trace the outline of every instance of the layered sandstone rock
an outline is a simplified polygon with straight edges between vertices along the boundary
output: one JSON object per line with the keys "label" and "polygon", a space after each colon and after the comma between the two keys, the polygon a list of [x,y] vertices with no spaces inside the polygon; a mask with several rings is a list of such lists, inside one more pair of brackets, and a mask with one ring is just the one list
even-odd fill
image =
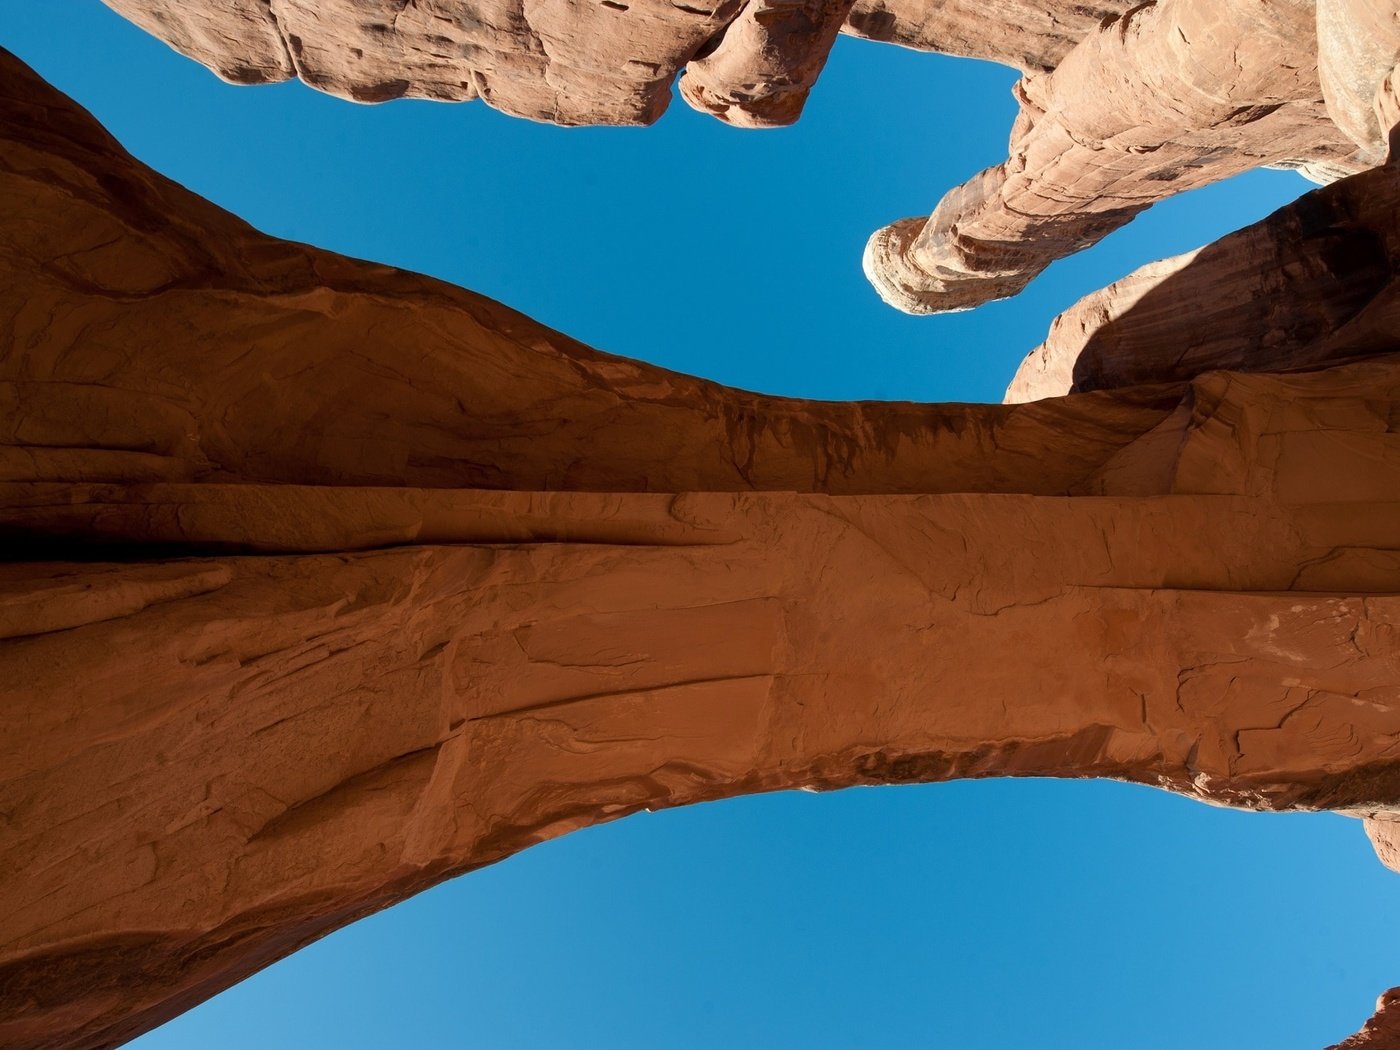
{"label": "layered sandstone rock", "polygon": [[1400,4],[1387,0],[1110,0],[1087,4],[1055,0],[721,0],[697,5],[675,1],[437,0],[105,0],[111,7],[235,83],[257,83],[299,77],[311,86],[363,102],[408,96],[450,100],[481,98],[508,113],[565,124],[650,123],[664,111],[678,73],[681,95],[695,108],[748,128],[796,121],[838,32],[1009,63],[1028,71],[1016,90],[1021,106],[1007,161],[948,193],[930,218],[903,219],[874,233],[863,265],[885,300],[913,314],[965,309],[1016,293],[1054,260],[1089,246],[1165,196],[1265,164],[1298,167],[1323,182],[1379,164],[1400,106],[1392,73],[1400,59]]}
{"label": "layered sandstone rock", "polygon": [[453,101],[479,98],[510,114],[563,124],[650,124],[666,109],[673,81],[683,70],[682,94],[691,105],[747,127],[795,121],[839,30],[917,48],[998,60],[1027,69],[1051,69],[1097,21],[1131,7],[1129,0],[855,0],[617,0],[470,0],[196,0],[103,0],[113,9],[234,83],[264,83],[299,77],[312,87],[361,102],[409,96]]}
{"label": "layered sandstone rock", "polygon": [[848,34],[923,51],[990,60],[1031,72],[1045,72],[1054,68],[1076,44],[1101,23],[1118,16],[1137,4],[1134,0],[857,0],[842,31]]}
{"label": "layered sandstone rock", "polygon": [[1209,369],[1276,370],[1296,368],[1390,352],[1400,325],[1400,163],[1391,163],[1312,192],[1261,221],[1194,252],[1148,265],[1088,296],[1055,319],[1045,342],[1027,355],[1006,393],[1007,402],[1022,402],[1074,392],[1189,379]]}
{"label": "layered sandstone rock", "polygon": [[1400,356],[1286,376],[1227,374],[1009,407],[811,403],[754,396],[594,352],[478,296],[422,277],[267,238],[139,165],[77,108],[9,58],[0,65],[0,194],[15,205],[0,226],[0,530],[21,559],[0,566],[0,945],[0,1042],[13,1047],[106,1047],[148,1028],[324,933],[431,885],[558,834],[640,810],[758,791],[1000,775],[1112,776],[1231,805],[1368,812],[1379,848],[1400,798],[1400,441]]}
{"label": "layered sandstone rock", "polygon": [[[866,248],[865,271],[885,300],[911,314],[958,310],[1015,294],[1054,260],[1087,247],[1125,224],[1158,199],[1267,163],[1351,171],[1381,159],[1327,117],[1333,107],[1319,78],[1318,20],[1323,12],[1308,0],[1158,0],[1139,5],[1087,35],[1050,74],[1026,77],[1017,88],[1022,110],[1012,134],[1009,159],[948,193],[929,218],[906,219],[876,232]],[[1343,28],[1322,38],[1330,56],[1383,20],[1373,12],[1383,8],[1390,38],[1370,48],[1392,55],[1390,62],[1343,62],[1364,85],[1348,82],[1347,89],[1374,94],[1400,49],[1400,26],[1392,0],[1331,0],[1332,16]]]}

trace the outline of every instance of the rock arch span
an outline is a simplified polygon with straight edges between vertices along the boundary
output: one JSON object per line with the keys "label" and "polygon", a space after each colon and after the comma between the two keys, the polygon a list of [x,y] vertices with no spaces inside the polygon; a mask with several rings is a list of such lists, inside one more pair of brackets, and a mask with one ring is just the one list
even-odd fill
{"label": "rock arch span", "polygon": [[0,66],[0,180],[9,208],[1,225],[0,525],[12,556],[0,569],[0,749],[1,1039],[12,1047],[113,1046],[355,917],[551,836],[634,811],[764,790],[1002,775],[1113,776],[1252,808],[1329,808],[1367,816],[1385,858],[1389,812],[1400,802],[1400,561],[1394,493],[1400,490],[1400,362],[1387,354],[1285,374],[1224,373],[1009,406],[808,403],[755,396],[594,352],[476,295],[418,276],[267,238],[138,164],[81,111],[8,56]]}

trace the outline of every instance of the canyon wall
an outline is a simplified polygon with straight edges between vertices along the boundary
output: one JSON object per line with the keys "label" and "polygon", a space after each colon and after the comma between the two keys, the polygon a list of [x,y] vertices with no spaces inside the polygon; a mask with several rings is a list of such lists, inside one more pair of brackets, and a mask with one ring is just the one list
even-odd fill
{"label": "canyon wall", "polygon": [[1249,809],[1332,809],[1364,817],[1380,856],[1393,864],[1392,815],[1400,806],[1400,429],[1400,357],[1388,353],[1281,375],[1226,372],[1007,406],[805,402],[752,395],[593,351],[487,299],[431,279],[266,237],[137,163],[86,114],[7,55],[0,70],[0,300],[0,533],[15,556],[0,566],[0,865],[0,1042],[15,1048],[115,1046],[329,931],[441,881],[574,829],[639,811],[760,791],[1002,775],[1109,776]]}

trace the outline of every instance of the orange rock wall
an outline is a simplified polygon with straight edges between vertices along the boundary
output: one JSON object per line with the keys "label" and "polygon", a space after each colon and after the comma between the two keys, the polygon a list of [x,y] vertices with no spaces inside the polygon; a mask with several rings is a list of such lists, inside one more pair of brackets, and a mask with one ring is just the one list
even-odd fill
{"label": "orange rock wall", "polygon": [[1356,1034],[1326,1050],[1394,1050],[1400,1046],[1400,988],[1392,988],[1378,999],[1375,1015]]}

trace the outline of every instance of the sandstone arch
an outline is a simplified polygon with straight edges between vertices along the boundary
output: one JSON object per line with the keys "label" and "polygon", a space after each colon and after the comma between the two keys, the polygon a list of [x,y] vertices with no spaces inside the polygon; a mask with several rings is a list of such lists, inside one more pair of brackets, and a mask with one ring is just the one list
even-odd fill
{"label": "sandstone arch", "polygon": [[1231,805],[1371,813],[1384,858],[1388,812],[1400,802],[1400,567],[1394,494],[1400,481],[1400,364],[1390,355],[1288,375],[1223,374],[1013,406],[822,404],[758,397],[594,352],[478,296],[425,278],[270,239],[137,164],[82,111],[8,57],[0,74],[0,193],[20,205],[0,226],[0,318],[3,322],[0,527],[15,556],[0,568],[1,810],[1,1038],[11,1046],[107,1046],[139,1032],[315,937],[447,877],[570,829],[637,810],[772,788],[1027,774],[1123,777]]}
{"label": "sandstone arch", "polygon": [[1187,380],[1207,369],[1276,370],[1388,353],[1393,344],[1398,309],[1396,273],[1400,271],[1400,181],[1394,161],[1310,193],[1261,221],[1195,251],[1149,264],[1079,301],[1055,319],[1046,340],[1024,359],[1005,396],[1010,403],[1080,391]]}

